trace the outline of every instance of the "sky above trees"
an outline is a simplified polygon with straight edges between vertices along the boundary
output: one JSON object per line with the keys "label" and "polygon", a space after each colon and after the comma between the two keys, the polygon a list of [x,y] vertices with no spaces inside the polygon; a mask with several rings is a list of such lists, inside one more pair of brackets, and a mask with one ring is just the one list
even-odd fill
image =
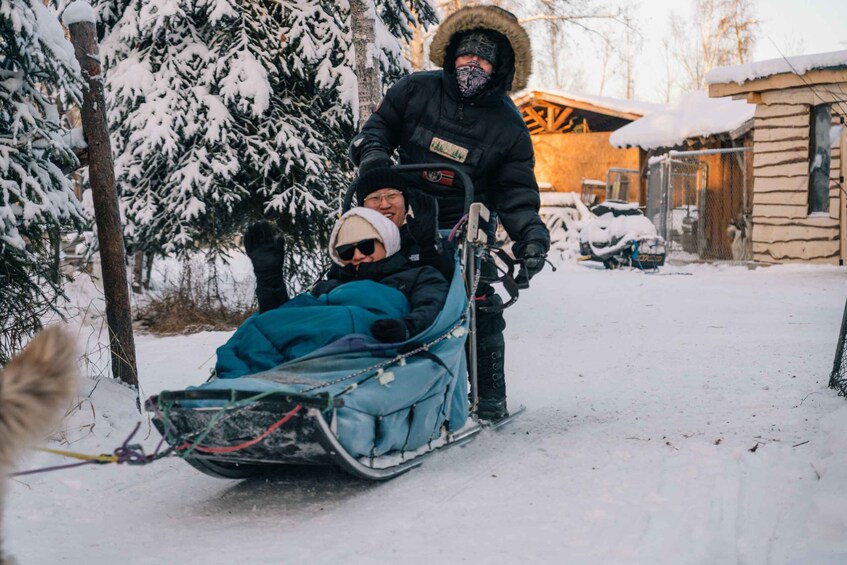
{"label": "sky above trees", "polygon": [[[682,30],[696,35],[694,18],[695,0],[672,2],[665,0],[618,0],[606,5],[629,12],[635,34],[631,34],[630,41],[636,44],[628,49],[634,53],[630,74],[633,82],[629,89],[633,98],[655,102],[673,101],[683,93],[685,72],[675,59],[670,15],[675,14]],[[757,0],[751,2],[752,14],[759,24],[751,51],[751,60],[765,60],[779,57],[847,49],[847,35],[838,30],[839,22],[847,21],[847,3],[842,0],[811,0],[804,2],[789,0]],[[626,68],[621,58],[627,52],[627,38],[624,32],[602,22],[596,26],[601,33],[589,31],[572,24],[567,26],[565,46],[557,45],[568,61],[557,70],[560,79],[560,88],[582,93],[627,98]],[[552,72],[536,71],[530,87],[549,88]],[[673,77],[677,83],[668,89],[667,76]],[[610,57],[604,77],[604,60]],[[611,40],[608,44],[602,37],[603,33]],[[534,43],[540,34],[532,34]],[[590,6],[590,2],[584,2],[583,7]],[[537,49],[544,47],[539,43]]]}

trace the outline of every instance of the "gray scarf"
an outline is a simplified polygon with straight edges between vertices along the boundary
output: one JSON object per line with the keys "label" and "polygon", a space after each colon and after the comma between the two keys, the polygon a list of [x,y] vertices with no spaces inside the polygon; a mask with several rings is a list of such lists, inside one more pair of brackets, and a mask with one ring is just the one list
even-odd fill
{"label": "gray scarf", "polygon": [[478,65],[472,62],[456,68],[456,77],[459,90],[463,98],[472,98],[481,92],[491,79],[491,75],[487,73]]}

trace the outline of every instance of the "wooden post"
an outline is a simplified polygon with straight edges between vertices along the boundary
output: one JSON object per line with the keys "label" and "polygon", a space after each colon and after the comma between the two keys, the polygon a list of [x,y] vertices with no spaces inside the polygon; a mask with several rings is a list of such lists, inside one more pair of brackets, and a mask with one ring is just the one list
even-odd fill
{"label": "wooden post", "polygon": [[375,13],[371,4],[371,0],[350,0],[350,7],[352,35],[355,52],[355,69],[358,87],[358,101],[359,127],[363,126],[381,99],[379,72],[377,66],[377,62],[374,52],[375,48]]}
{"label": "wooden post", "polygon": [[112,372],[114,377],[137,389],[138,384],[136,360],[124,247],[106,112],[98,47],[94,22],[81,21],[68,25],[76,57],[82,69],[87,84],[84,91],[81,118],[88,145],[89,159],[89,171],[101,258],[103,282],[110,342]]}

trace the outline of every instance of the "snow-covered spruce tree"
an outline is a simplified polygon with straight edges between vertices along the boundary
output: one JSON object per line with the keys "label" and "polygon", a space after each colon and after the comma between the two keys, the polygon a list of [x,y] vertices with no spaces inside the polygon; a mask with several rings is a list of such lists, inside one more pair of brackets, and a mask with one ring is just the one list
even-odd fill
{"label": "snow-covered spruce tree", "polygon": [[[110,29],[103,20],[105,39],[103,45],[117,175],[126,217],[126,238],[141,249],[163,254],[190,252],[201,247],[223,248],[252,221],[263,218],[275,220],[289,242],[289,271],[308,281],[322,262],[329,221],[338,207],[339,197],[352,178],[345,148],[353,135],[356,82],[350,49],[348,5],[332,0],[282,0],[275,2],[216,0],[129,0]],[[376,37],[385,77],[392,82],[406,68],[397,36],[410,36],[411,12],[401,3],[379,0],[378,12],[384,20]],[[435,13],[425,0],[417,0],[414,7],[431,23]],[[123,0],[102,0],[96,7],[114,14]]]}
{"label": "snow-covered spruce tree", "polygon": [[78,161],[64,139],[57,109],[50,96],[61,91],[76,101],[81,98],[81,74],[71,46],[55,16],[38,0],[0,0],[0,328],[0,364],[5,363],[9,357],[41,324],[41,316],[52,309],[59,289],[50,272],[52,261],[47,234],[56,233],[63,226],[81,224],[83,220],[69,180],[62,171],[73,169]]}

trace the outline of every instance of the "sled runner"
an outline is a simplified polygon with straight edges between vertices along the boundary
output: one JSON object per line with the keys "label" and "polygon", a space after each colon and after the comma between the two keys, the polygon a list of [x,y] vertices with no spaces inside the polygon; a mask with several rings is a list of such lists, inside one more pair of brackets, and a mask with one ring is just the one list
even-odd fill
{"label": "sled runner", "polygon": [[[438,163],[438,169],[452,169],[462,188],[469,221],[460,223],[451,233],[457,242],[456,266],[444,307],[430,327],[404,343],[386,344],[362,334],[351,334],[313,352],[260,373],[233,378],[218,378],[183,391],[165,391],[148,399],[145,407],[152,413],[155,426],[175,451],[197,470],[220,478],[242,478],[297,466],[336,466],[355,476],[371,480],[386,480],[418,466],[432,452],[470,440],[483,428],[473,414],[476,405],[475,310],[473,295],[479,280],[478,267],[484,249],[487,212],[482,204],[473,204],[473,189],[469,178],[459,169]],[[420,172],[432,169],[431,165],[394,167],[399,172]],[[346,194],[344,209],[349,208],[354,188]]]}

